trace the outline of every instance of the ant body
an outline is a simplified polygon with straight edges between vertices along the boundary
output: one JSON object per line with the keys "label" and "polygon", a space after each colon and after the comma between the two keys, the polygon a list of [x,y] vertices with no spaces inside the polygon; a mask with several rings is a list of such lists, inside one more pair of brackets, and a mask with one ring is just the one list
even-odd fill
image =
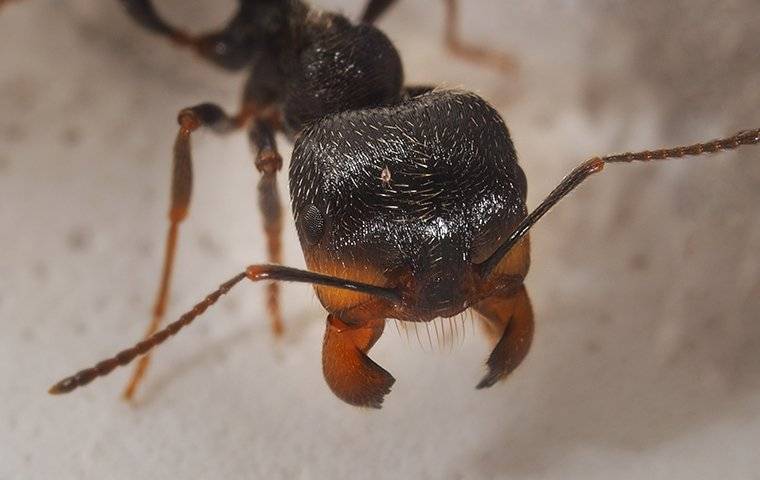
{"label": "ant body", "polygon": [[[229,70],[251,65],[255,72],[246,85],[241,112],[231,117],[212,103],[181,110],[174,152],[174,174],[166,259],[154,317],[147,338],[133,347],[57,383],[50,393],[66,393],[143,356],[125,394],[131,396],[146,368],[148,352],[194,320],[235,285],[245,279],[312,283],[328,314],[323,350],[323,369],[328,385],[338,397],[353,405],[379,407],[395,379],[366,355],[381,334],[388,317],[415,323],[456,315],[471,307],[483,317],[496,344],[487,362],[488,371],[477,387],[489,387],[512,372],[528,354],[533,334],[533,313],[523,282],[530,264],[528,231],[551,207],[591,175],[602,170],[607,163],[657,160],[709,153],[760,143],[760,129],[742,132],[727,138],[683,147],[594,158],[574,169],[530,215],[525,204],[527,184],[504,122],[493,108],[475,94],[422,87],[404,87],[400,59],[389,39],[368,23],[353,24],[338,14],[316,12],[297,0],[242,1],[239,12],[222,32],[195,38],[172,28],[160,19],[147,0],[123,0],[130,14],[144,26],[196,51],[203,57]],[[309,272],[275,265],[253,265],[226,282],[178,320],[158,332],[166,301],[179,223],[186,217],[192,180],[190,134],[203,125],[221,133],[246,125],[256,153],[256,166],[262,173],[259,190],[271,262],[279,262],[280,207],[274,178],[282,163],[275,144],[274,132],[283,131],[296,141],[290,166],[290,188],[295,222]],[[281,329],[275,284],[270,284],[268,305],[275,331]],[[393,1],[371,1],[363,18],[373,22]]]}
{"label": "ant body", "polygon": [[[261,176],[258,187],[259,200],[267,241],[268,260],[273,263],[281,263],[281,209],[275,174],[283,167],[274,136],[279,131],[293,139],[305,125],[325,116],[338,112],[398,103],[401,99],[432,89],[428,87],[402,88],[403,72],[399,55],[386,36],[372,25],[395,4],[396,0],[368,0],[358,25],[353,25],[342,15],[320,11],[301,1],[283,0],[240,0],[238,9],[223,29],[206,34],[192,35],[170,25],[158,13],[150,0],[119,0],[126,11],[140,26],[198,54],[201,58],[226,71],[252,70],[243,90],[241,109],[233,116],[215,104],[207,103],[184,109],[178,115],[180,129],[175,143],[171,206],[162,275],[146,337],[158,332],[168,301],[173,267],[180,225],[187,215],[192,190],[191,133],[203,126],[220,135],[246,127],[255,156],[255,165]],[[458,8],[456,0],[444,0],[446,16],[445,44],[452,53],[469,60],[484,63],[504,72],[514,71],[514,64],[508,56],[461,41],[457,28]],[[267,304],[274,334],[279,335],[283,330],[279,304],[279,292],[277,283],[269,283]],[[132,398],[149,364],[150,356],[146,355],[140,361],[124,393],[125,398]]]}

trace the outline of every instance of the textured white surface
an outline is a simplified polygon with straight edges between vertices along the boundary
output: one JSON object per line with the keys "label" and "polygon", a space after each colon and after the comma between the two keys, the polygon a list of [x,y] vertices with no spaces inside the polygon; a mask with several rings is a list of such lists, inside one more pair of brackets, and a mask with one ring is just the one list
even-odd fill
{"label": "textured white surface", "polygon": [[[0,479],[97,478],[627,478],[669,479],[756,478],[760,469],[760,172],[760,148],[705,159],[610,168],[567,199],[533,231],[534,261],[528,281],[536,312],[537,336],[529,358],[510,380],[489,391],[474,391],[488,351],[485,341],[470,326],[458,349],[429,352],[389,328],[371,355],[399,380],[381,412],[351,408],[333,397],[321,378],[320,350],[324,313],[307,286],[285,286],[286,339],[271,341],[259,286],[243,285],[187,331],[161,348],[135,407],[117,399],[128,373],[125,368],[68,397],[47,397],[50,382],[138,340],[145,326],[160,266],[175,114],[180,108],[209,99],[234,110],[242,79],[215,71],[133,26],[112,0],[24,1],[7,4],[0,17]],[[448,57],[440,45],[441,10],[437,2],[406,0],[380,24],[401,50],[409,81],[461,86],[479,92],[499,107],[508,123],[530,182],[529,204],[534,205],[580,160],[595,154],[690,142],[760,125],[760,13],[756,0],[645,2],[602,1],[464,2],[464,30],[468,39],[516,54],[522,67],[517,80]],[[196,182],[191,219],[184,225],[170,318],[243,266],[265,258],[254,194],[256,178],[243,134],[221,139],[203,133],[195,138]],[[231,2],[164,0],[158,5],[178,23],[199,28],[219,24],[232,9]],[[304,265],[290,221],[285,234],[287,264]]]}

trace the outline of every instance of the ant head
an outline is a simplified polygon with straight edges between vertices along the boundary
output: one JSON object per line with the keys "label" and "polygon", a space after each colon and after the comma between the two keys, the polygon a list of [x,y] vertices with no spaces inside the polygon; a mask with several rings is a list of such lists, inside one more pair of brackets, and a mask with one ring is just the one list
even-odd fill
{"label": "ant head", "polygon": [[[474,94],[437,90],[393,106],[341,113],[324,119],[307,128],[296,141],[290,167],[290,188],[296,228],[310,270],[397,289],[403,301],[395,314],[419,319],[456,314],[478,299],[483,282],[478,276],[478,264],[492,254],[517,220],[525,215],[525,178],[516,162],[515,153],[506,128],[495,110]],[[321,298],[328,310],[336,306]]]}

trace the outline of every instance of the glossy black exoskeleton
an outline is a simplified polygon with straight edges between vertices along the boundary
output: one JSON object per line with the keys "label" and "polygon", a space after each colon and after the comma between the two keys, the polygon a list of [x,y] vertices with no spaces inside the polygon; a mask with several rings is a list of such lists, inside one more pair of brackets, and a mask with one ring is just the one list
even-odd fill
{"label": "glossy black exoskeleton", "polygon": [[393,277],[409,278],[408,293],[413,300],[393,316],[410,322],[455,315],[479,299],[476,291],[477,264],[488,258],[517,222],[527,214],[525,205],[526,181],[505,126],[498,113],[482,99],[473,94],[453,91],[431,91],[394,105],[371,109],[352,110],[326,117],[306,128],[296,143],[290,166],[290,187],[294,217],[308,265],[311,270],[349,277],[354,269],[375,273],[371,282],[387,286]]}

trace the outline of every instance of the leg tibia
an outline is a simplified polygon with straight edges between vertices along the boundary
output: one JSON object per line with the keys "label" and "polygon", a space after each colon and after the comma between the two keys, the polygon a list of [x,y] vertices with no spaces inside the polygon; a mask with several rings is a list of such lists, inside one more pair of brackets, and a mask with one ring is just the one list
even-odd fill
{"label": "leg tibia", "polygon": [[[282,165],[282,160],[277,150],[275,138],[275,125],[277,118],[271,116],[263,118],[254,118],[249,130],[249,139],[255,154],[255,165],[261,176],[258,185],[258,203],[263,219],[263,225],[267,243],[268,262],[281,264],[281,249],[282,211],[276,176]],[[281,335],[284,330],[284,326],[279,305],[279,286],[273,282],[267,286],[267,306],[270,317],[272,330],[275,335]]]}

